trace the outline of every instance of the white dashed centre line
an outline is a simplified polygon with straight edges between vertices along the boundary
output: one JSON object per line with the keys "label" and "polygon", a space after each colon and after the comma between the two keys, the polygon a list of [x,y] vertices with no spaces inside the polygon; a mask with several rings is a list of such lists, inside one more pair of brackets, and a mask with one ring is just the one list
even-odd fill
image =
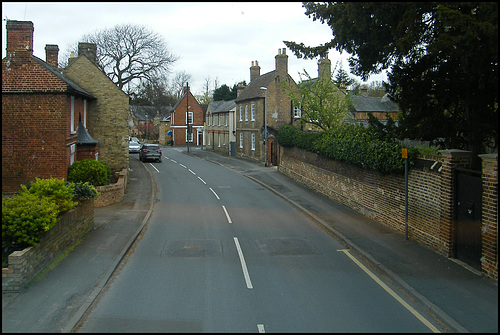
{"label": "white dashed centre line", "polygon": [[233,237],[238,253],[240,260],[246,284],[248,289],[253,289],[253,288],[249,275],[246,265],[246,264],[240,245],[237,237]]}

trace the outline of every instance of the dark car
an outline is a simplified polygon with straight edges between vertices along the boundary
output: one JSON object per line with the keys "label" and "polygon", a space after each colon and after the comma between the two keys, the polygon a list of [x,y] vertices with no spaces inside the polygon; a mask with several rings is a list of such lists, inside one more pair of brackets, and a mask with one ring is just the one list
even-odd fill
{"label": "dark car", "polygon": [[161,163],[162,153],[160,148],[159,145],[155,144],[149,144],[145,143],[143,144],[142,144],[140,149],[139,156],[140,161],[155,160],[156,160]]}

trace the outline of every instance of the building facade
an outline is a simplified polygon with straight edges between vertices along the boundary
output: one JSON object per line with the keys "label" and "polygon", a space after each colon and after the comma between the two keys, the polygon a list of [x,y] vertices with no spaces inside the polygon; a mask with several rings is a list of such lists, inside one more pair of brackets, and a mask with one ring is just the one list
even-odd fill
{"label": "building facade", "polygon": [[184,88],[184,92],[183,94],[177,103],[173,108],[171,115],[171,122],[170,126],[172,133],[173,146],[184,146],[189,145],[198,146],[202,146],[204,142],[204,112],[202,106],[197,101],[190,91],[188,85]]}

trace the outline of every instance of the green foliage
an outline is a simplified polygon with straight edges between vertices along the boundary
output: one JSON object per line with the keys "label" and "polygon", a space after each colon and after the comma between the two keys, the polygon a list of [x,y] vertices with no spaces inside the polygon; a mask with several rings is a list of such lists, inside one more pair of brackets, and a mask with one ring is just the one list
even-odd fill
{"label": "green foliage", "polygon": [[[402,157],[402,151],[403,145],[395,140],[384,141],[374,136],[369,129],[355,125],[345,124],[340,127],[317,133],[304,132],[293,126],[289,125],[281,127],[278,133],[277,139],[280,145],[287,147],[295,146],[318,154],[331,159],[339,160],[365,168],[375,170],[385,174],[394,173],[403,173],[405,161]],[[409,159],[410,165],[413,165],[418,150],[409,148]]]}
{"label": "green foliage", "polygon": [[45,198],[55,203],[57,207],[58,212],[64,212],[74,208],[77,204],[77,202],[72,201],[74,196],[74,185],[70,183],[65,183],[64,179],[58,179],[54,178],[48,179],[41,179],[37,177],[34,182],[30,183],[29,188],[22,184],[20,194],[29,193],[41,198]]}
{"label": "green foliage", "polygon": [[90,159],[86,159],[74,162],[68,169],[68,181],[77,183],[78,181],[83,183],[88,182],[95,186],[99,186],[106,185],[110,183],[111,171],[109,167],[106,163]]}
{"label": "green foliage", "polygon": [[36,245],[40,240],[43,234],[55,225],[59,211],[57,203],[50,199],[45,197],[40,197],[35,194],[27,192],[23,192],[14,198],[2,198],[2,251],[5,256],[16,250],[21,250],[29,246]]}
{"label": "green foliage", "polygon": [[74,193],[73,193],[75,198],[81,200],[89,200],[94,198],[99,195],[99,193],[93,185],[88,182],[83,183],[81,182],[76,182],[78,183],[74,183]]}

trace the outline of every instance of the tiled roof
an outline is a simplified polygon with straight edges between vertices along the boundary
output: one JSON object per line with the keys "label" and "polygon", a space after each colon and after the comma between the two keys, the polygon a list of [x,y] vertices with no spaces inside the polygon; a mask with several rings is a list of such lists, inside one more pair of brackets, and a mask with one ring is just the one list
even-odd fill
{"label": "tiled roof", "polygon": [[397,104],[390,100],[387,94],[381,97],[351,96],[352,101],[356,112],[396,112],[399,110]]}
{"label": "tiled roof", "polygon": [[251,81],[247,87],[241,91],[240,95],[235,99],[235,103],[246,100],[250,99],[261,98],[265,98],[265,91],[260,89],[260,87],[267,87],[272,80],[277,76],[277,71],[276,70],[269,72],[258,77]]}
{"label": "tiled roof", "polygon": [[236,105],[235,100],[232,100],[228,101],[219,101],[221,102],[216,109],[212,111],[212,113],[216,113],[227,112],[234,108],[235,108]]}
{"label": "tiled roof", "polygon": [[74,92],[84,96],[90,99],[97,99],[96,97],[89,93],[63,74],[62,71],[50,65],[36,56],[33,55],[30,57],[58,78],[64,82],[68,85],[68,92]]}
{"label": "tiled roof", "polygon": [[143,121],[149,120],[152,121],[158,114],[162,120],[164,119],[170,116],[170,115],[173,110],[171,106],[150,106],[130,105],[130,111],[138,120]]}

